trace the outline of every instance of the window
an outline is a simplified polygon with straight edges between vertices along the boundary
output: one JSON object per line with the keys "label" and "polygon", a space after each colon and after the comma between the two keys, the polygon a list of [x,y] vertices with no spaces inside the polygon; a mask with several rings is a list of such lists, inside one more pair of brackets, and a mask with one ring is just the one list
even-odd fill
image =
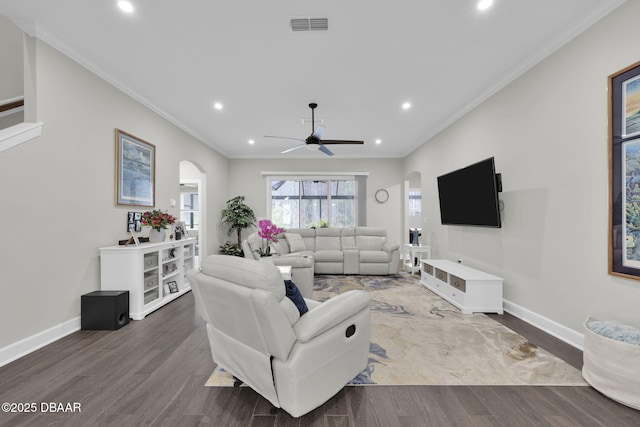
{"label": "window", "polygon": [[181,211],[181,221],[185,223],[188,229],[193,230],[199,229],[200,223],[200,212],[198,192],[198,188],[183,186],[181,189],[181,203],[180,207]]}
{"label": "window", "polygon": [[280,178],[270,177],[271,220],[278,225],[285,228],[330,227],[354,227],[359,225],[358,216],[358,181],[353,177],[290,178],[286,177]]}
{"label": "window", "polygon": [[421,216],[421,208],[422,198],[420,189],[409,189],[409,205],[408,203],[409,211],[409,216]]}

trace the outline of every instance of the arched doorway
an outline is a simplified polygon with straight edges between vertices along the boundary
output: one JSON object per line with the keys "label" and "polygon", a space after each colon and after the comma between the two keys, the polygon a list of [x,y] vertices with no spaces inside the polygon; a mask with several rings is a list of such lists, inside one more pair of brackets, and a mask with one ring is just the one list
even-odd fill
{"label": "arched doorway", "polygon": [[180,220],[186,223],[189,237],[195,237],[199,240],[196,246],[196,259],[195,268],[199,268],[201,256],[207,253],[206,231],[207,227],[206,218],[206,176],[196,164],[190,161],[185,160],[180,162]]}
{"label": "arched doorway", "polygon": [[409,229],[417,228],[421,231],[424,223],[423,217],[422,194],[421,173],[416,171],[415,171],[408,174],[404,182],[405,204],[405,216],[404,220],[405,225],[403,233],[403,239],[405,243],[411,243]]}

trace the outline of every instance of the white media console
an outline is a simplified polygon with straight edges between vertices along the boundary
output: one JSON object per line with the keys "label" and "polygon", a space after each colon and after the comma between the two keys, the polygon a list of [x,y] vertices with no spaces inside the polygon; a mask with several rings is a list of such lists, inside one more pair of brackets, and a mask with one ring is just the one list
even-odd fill
{"label": "white media console", "polygon": [[195,246],[197,239],[192,238],[154,243],[142,243],[138,246],[134,245],[124,246],[113,246],[100,248],[101,272],[101,290],[128,290],[130,299],[130,318],[140,320],[149,314],[187,292],[192,290],[186,276],[186,272],[195,267]]}
{"label": "white media console", "polygon": [[463,314],[470,314],[474,312],[490,312],[503,314],[503,297],[502,293],[503,279],[499,277],[447,260],[429,260],[421,260],[422,265],[421,272],[421,283],[444,299],[460,309]]}

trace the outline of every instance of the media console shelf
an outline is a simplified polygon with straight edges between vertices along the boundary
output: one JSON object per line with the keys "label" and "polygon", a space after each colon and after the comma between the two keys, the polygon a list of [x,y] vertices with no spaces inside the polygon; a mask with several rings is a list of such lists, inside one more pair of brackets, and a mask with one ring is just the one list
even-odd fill
{"label": "media console shelf", "polygon": [[100,248],[101,276],[101,290],[128,290],[130,299],[129,309],[130,319],[141,320],[147,315],[187,292],[191,289],[186,277],[186,272],[195,266],[194,259],[196,238],[188,238],[187,239],[167,241],[158,243],[142,243],[138,246],[134,245],[124,246],[113,246]]}
{"label": "media console shelf", "polygon": [[422,265],[421,272],[421,283],[444,299],[460,309],[463,314],[470,314],[476,312],[486,312],[503,314],[503,298],[502,293],[503,279],[499,277],[447,260],[429,260],[421,260]]}

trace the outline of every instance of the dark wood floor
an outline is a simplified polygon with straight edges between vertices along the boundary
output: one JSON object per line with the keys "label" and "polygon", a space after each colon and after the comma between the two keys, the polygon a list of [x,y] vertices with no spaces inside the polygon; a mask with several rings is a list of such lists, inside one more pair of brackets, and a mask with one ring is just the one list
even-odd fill
{"label": "dark wood floor", "polygon": [[[181,426],[200,425],[225,426],[525,426],[640,426],[640,412],[616,403],[589,387],[502,386],[374,386],[346,387],[327,403],[298,420],[281,411],[275,413],[270,404],[249,388],[216,388],[203,386],[214,368],[203,325],[195,312],[192,293],[188,293],[142,321],[134,321],[118,331],[80,331],[0,368],[0,401],[21,404],[36,403],[36,413],[0,413],[0,426]],[[581,352],[533,328],[512,316],[505,314],[494,318],[577,367],[581,367]],[[51,412],[49,403],[76,404],[81,404],[81,413]],[[49,410],[42,412],[42,401]]]}

